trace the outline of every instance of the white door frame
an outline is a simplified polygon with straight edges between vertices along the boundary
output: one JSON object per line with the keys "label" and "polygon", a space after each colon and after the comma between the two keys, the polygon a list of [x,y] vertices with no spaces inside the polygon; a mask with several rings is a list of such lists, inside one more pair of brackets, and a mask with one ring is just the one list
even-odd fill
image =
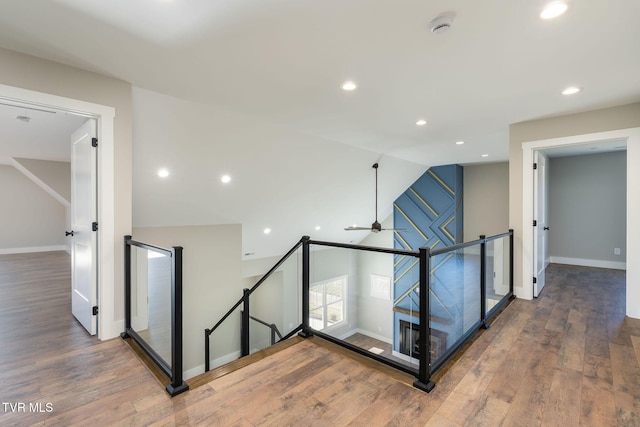
{"label": "white door frame", "polygon": [[517,297],[528,299],[533,299],[533,229],[531,225],[533,220],[533,167],[533,151],[553,147],[618,139],[627,141],[627,231],[626,235],[627,245],[626,252],[627,256],[626,287],[626,313],[629,317],[640,318],[640,264],[634,261],[640,260],[640,223],[637,219],[640,215],[640,192],[636,189],[640,180],[640,127],[549,139],[523,142],[522,175],[523,180],[522,191],[522,288],[516,288]]}
{"label": "white door frame", "polygon": [[99,339],[108,339],[118,336],[122,329],[122,320],[117,321],[114,317],[115,301],[114,287],[115,279],[115,259],[114,255],[115,241],[115,213],[114,204],[115,200],[114,139],[114,130],[115,108],[107,106],[40,92],[0,84],[0,99],[13,102],[47,108],[51,108],[91,117],[97,119],[98,151],[98,219],[99,223],[98,236],[98,299],[99,309],[97,334]]}

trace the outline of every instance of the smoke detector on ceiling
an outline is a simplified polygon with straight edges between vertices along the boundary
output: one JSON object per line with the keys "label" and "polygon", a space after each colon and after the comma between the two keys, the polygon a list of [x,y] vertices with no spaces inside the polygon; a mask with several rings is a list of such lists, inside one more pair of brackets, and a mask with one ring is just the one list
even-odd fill
{"label": "smoke detector on ceiling", "polygon": [[431,32],[435,34],[442,34],[447,32],[451,28],[452,24],[452,19],[447,16],[439,16],[430,22],[429,27]]}

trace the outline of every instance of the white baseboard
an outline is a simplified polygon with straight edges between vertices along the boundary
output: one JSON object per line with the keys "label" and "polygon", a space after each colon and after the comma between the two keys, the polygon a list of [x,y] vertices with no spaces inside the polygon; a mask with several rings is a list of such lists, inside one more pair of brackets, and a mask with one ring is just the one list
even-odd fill
{"label": "white baseboard", "polygon": [[49,246],[33,247],[11,248],[0,249],[0,255],[9,254],[32,253],[40,252],[59,251],[68,251],[68,247],[65,245],[59,245],[57,246]]}
{"label": "white baseboard", "polygon": [[626,262],[607,261],[601,260],[595,260],[574,258],[562,257],[550,256],[550,262],[552,263],[582,266],[600,268],[623,270],[626,270]]}
{"label": "white baseboard", "polygon": [[[225,364],[231,362],[240,358],[241,352],[239,351],[235,351],[219,358],[210,361],[210,365],[211,369]],[[191,369],[184,371],[183,375],[183,379],[186,380],[192,378],[205,372],[205,368],[204,363]]]}

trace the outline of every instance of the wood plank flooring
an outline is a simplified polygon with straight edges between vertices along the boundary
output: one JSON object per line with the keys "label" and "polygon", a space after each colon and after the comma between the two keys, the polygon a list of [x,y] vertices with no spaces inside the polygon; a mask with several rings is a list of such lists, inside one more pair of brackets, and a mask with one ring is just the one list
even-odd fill
{"label": "wood plank flooring", "polygon": [[172,399],[121,339],[100,342],[86,334],[70,314],[69,255],[60,253],[0,256],[0,405],[0,425],[23,426],[37,425],[210,426],[294,425],[441,426],[640,426],[640,321],[624,317],[624,272],[557,265],[550,266],[546,289],[535,301],[515,300],[447,369],[436,377],[437,387],[428,395],[408,385],[413,379],[402,372],[389,376],[372,363],[345,356],[344,352],[317,338],[305,340],[246,367],[206,383]]}

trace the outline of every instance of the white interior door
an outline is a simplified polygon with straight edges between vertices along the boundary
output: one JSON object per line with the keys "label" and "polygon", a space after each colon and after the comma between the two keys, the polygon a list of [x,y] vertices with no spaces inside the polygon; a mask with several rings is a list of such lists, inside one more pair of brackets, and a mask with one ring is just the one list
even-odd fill
{"label": "white interior door", "polygon": [[534,211],[533,216],[535,223],[533,236],[534,240],[533,245],[534,297],[537,297],[545,285],[545,274],[547,255],[547,240],[546,236],[548,228],[547,221],[548,208],[547,205],[547,158],[542,152],[534,151],[534,162],[537,166],[534,170]]}
{"label": "white interior door", "polygon": [[96,120],[88,119],[82,126],[71,135],[71,216],[70,220],[72,232],[71,238],[72,282],[72,312],[74,316],[91,335],[95,335],[97,328],[97,315],[93,315],[93,307],[97,305],[97,232],[93,230],[93,222],[97,221],[97,149],[93,147],[92,140],[96,135]]}

